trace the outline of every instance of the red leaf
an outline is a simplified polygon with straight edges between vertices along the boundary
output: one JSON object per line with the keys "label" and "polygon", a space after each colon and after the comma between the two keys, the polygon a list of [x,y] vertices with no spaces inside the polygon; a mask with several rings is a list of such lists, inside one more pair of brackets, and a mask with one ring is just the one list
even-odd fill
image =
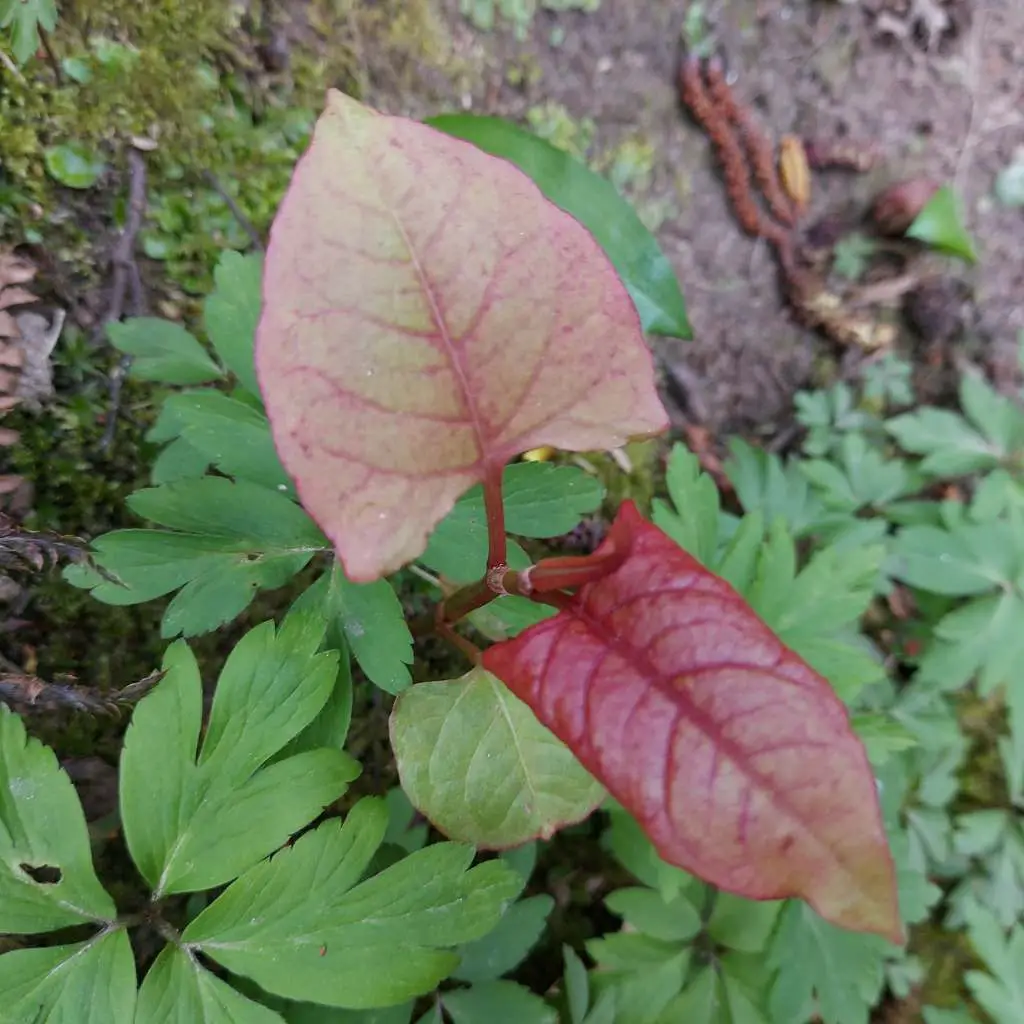
{"label": "red leaf", "polygon": [[668,423],[654,386],[653,367],[633,304],[607,257],[584,227],[544,198],[533,182],[513,165],[414,121],[380,115],[333,91],[307,154],[301,159],[273,227],[264,271],[264,306],[256,341],[256,367],[279,455],[297,487],[302,503],[337,547],[349,578],[361,582],[378,578],[422,553],[429,533],[463,491],[522,451],[547,445],[575,451],[614,447],[631,436],[664,430]]}
{"label": "red leaf", "polygon": [[826,680],[780,642],[728,583],[710,573],[626,502],[601,550],[612,544],[630,551],[624,563],[610,576],[581,588],[565,611],[486,651],[482,663],[510,687],[639,821],[663,858],[729,891],[757,899],[802,897],[828,920],[851,929],[876,932],[898,943],[902,937],[893,867],[882,822],[875,782],[864,748],[850,728],[848,713]]}

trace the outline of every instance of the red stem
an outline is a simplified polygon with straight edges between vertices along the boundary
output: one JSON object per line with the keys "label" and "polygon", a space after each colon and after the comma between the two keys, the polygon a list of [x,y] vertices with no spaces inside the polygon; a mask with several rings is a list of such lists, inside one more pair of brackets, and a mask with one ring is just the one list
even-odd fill
{"label": "red stem", "polygon": [[507,541],[505,528],[502,489],[502,481],[503,465],[487,465],[483,482],[484,498],[487,521],[489,549],[487,567],[491,569],[507,564]]}
{"label": "red stem", "polygon": [[506,591],[528,597],[576,588],[603,578],[614,572],[625,559],[626,552],[613,549],[601,553],[584,556],[569,556],[544,559],[523,571],[506,573],[503,582]]}

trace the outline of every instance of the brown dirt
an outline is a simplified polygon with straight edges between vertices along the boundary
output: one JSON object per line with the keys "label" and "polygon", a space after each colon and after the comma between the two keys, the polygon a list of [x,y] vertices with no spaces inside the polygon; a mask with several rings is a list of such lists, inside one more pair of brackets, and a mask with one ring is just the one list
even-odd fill
{"label": "brown dirt", "polygon": [[[707,25],[735,80],[734,89],[776,141],[784,134],[869,141],[884,152],[883,165],[862,178],[840,174],[817,177],[808,223],[825,214],[863,208],[881,185],[918,172],[954,185],[965,200],[968,225],[978,245],[980,261],[976,269],[949,268],[965,279],[973,296],[970,348],[994,365],[1007,365],[1024,324],[1023,211],[1002,209],[991,197],[994,179],[1024,140],[1024,4],[1011,0],[865,0],[851,5],[827,0],[712,0],[704,5]],[[553,99],[577,119],[591,118],[597,127],[591,157],[610,152],[626,138],[642,138],[657,153],[644,200],[672,210],[657,232],[663,248],[677,269],[696,334],[693,343],[663,343],[668,356],[682,359],[696,375],[710,427],[773,436],[790,421],[793,390],[834,374],[839,354],[831,343],[795,324],[780,297],[776,269],[767,245],[742,236],[728,208],[717,169],[703,133],[680,111],[673,82],[680,37],[689,4],[683,0],[605,0],[596,13],[537,13],[527,40],[518,43],[508,29],[479,34],[460,17],[458,0],[439,0],[451,36],[453,65],[477,68],[451,106],[521,119],[530,107]],[[928,41],[927,13],[948,13],[949,28]],[[564,36],[559,46],[551,43],[555,29]]]}

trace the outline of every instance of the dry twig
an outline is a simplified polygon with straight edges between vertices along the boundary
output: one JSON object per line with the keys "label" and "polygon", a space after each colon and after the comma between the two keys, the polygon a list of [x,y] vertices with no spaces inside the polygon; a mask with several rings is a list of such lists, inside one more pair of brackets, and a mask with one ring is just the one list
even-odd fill
{"label": "dry twig", "polygon": [[101,715],[115,716],[143,698],[165,675],[164,670],[158,670],[131,684],[111,693],[97,694],[86,688],[68,683],[47,682],[34,675],[5,672],[0,674],[0,700],[24,710],[39,712],[69,710]]}

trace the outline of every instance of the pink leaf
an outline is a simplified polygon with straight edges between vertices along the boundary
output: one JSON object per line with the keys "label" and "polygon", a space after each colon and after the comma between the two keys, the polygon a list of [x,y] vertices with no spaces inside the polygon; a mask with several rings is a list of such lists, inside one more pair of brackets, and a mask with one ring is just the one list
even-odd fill
{"label": "pink leaf", "polygon": [[381,115],[333,91],[309,150],[300,162],[272,230],[264,271],[264,306],[256,341],[257,373],[280,457],[296,484],[301,502],[335,544],[350,579],[363,582],[379,578],[423,552],[428,535],[463,491],[525,450],[547,445],[576,451],[614,447],[631,437],[663,430],[668,422],[655,390],[652,363],[633,304],[606,256],[584,227],[545,199],[532,181],[513,165],[414,121]]}
{"label": "pink leaf", "polygon": [[893,868],[879,808],[875,781],[862,744],[851,729],[847,712],[825,679],[781,643],[727,582],[711,574],[626,502],[605,544],[630,551],[623,564],[610,576],[581,588],[565,611],[486,651],[483,664],[509,686],[638,820],[663,857],[722,888],[755,899],[802,897],[828,920],[851,929],[876,932],[898,943],[902,936]]}

